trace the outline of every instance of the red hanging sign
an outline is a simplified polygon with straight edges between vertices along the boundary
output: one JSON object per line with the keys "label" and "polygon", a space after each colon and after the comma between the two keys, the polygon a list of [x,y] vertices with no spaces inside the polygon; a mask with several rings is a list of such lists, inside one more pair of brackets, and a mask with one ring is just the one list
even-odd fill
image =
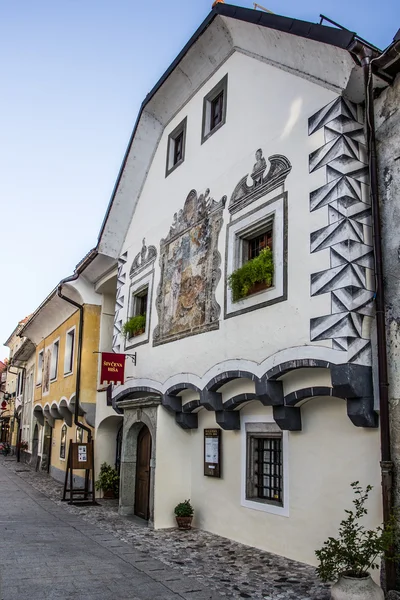
{"label": "red hanging sign", "polygon": [[106,353],[102,353],[101,362],[101,372],[100,383],[103,384],[107,383],[124,384],[125,354]]}

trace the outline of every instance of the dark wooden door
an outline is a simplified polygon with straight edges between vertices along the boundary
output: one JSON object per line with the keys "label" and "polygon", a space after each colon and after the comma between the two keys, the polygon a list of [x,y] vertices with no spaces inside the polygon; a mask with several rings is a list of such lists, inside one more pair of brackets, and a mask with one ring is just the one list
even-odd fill
{"label": "dark wooden door", "polygon": [[143,426],[139,433],[137,444],[136,480],[135,491],[135,514],[144,519],[148,520],[149,516],[149,502],[150,480],[151,439],[150,433],[147,427]]}

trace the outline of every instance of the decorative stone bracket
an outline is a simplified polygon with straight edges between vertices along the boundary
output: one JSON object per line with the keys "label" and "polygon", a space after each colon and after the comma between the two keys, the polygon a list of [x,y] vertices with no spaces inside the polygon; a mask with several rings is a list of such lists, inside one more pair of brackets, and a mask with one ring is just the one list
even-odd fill
{"label": "decorative stone bracket", "polygon": [[[352,363],[336,365],[323,360],[309,359],[302,359],[284,362],[268,370],[261,378],[248,371],[225,371],[212,378],[203,389],[189,382],[174,385],[162,393],[150,387],[131,387],[115,397],[113,403],[118,408],[122,400],[147,395],[158,395],[165,409],[175,416],[177,424],[184,429],[196,429],[198,425],[197,411],[202,408],[215,412],[216,423],[226,430],[240,430],[240,409],[248,402],[257,400],[263,405],[272,407],[274,419],[282,430],[297,431],[302,430],[301,411],[301,404],[309,398],[324,396],[342,398],[346,400],[348,417],[356,427],[378,427],[378,416],[374,409],[371,367]],[[306,368],[325,368],[331,370],[332,386],[318,386],[299,389],[284,396],[283,385],[279,378],[290,372]],[[230,382],[239,379],[251,379],[255,385],[255,392],[238,394],[223,402],[220,388]],[[198,393],[198,398],[182,405],[182,400],[179,394],[187,389]]]}

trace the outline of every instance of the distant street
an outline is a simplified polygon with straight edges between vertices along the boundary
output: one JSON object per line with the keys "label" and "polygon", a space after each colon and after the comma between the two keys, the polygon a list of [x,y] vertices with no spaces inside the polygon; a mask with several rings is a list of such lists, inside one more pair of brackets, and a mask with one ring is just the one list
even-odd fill
{"label": "distant street", "polygon": [[0,600],[112,600],[179,600],[216,600],[220,596],[208,591],[194,579],[188,578],[157,560],[151,559],[130,544],[126,544],[103,530],[64,510],[5,467],[0,463],[0,571],[2,583]]}

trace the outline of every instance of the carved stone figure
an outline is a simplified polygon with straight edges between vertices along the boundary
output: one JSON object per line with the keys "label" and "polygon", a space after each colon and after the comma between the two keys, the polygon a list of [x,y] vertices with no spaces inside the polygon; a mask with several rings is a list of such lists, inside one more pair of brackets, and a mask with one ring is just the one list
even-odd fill
{"label": "carved stone figure", "polygon": [[219,324],[220,307],[215,298],[215,289],[221,275],[220,268],[220,255],[218,251],[218,238],[222,225],[222,215],[226,200],[225,195],[220,202],[215,202],[210,196],[210,190],[206,189],[204,193],[198,196],[196,190],[191,190],[186,199],[183,209],[174,214],[173,221],[167,237],[160,242],[160,255],[161,277],[156,300],[159,322],[153,337],[155,345],[172,341],[179,338],[217,328]]}
{"label": "carved stone figure", "polygon": [[256,158],[256,162],[253,167],[253,171],[251,175],[252,179],[253,179],[254,185],[258,185],[262,183],[264,171],[266,170],[267,165],[265,159],[262,154],[262,149],[258,149],[255,156]]}
{"label": "carved stone figure", "polygon": [[251,174],[252,184],[248,185],[247,181],[249,176],[245,175],[239,182],[235,188],[232,194],[229,205],[229,211],[231,214],[236,212],[278,187],[284,184],[287,176],[291,170],[291,164],[285,156],[279,155],[274,155],[269,157],[270,167],[266,175],[264,174],[267,168],[267,164],[261,148],[256,151],[255,157],[256,161]]}

